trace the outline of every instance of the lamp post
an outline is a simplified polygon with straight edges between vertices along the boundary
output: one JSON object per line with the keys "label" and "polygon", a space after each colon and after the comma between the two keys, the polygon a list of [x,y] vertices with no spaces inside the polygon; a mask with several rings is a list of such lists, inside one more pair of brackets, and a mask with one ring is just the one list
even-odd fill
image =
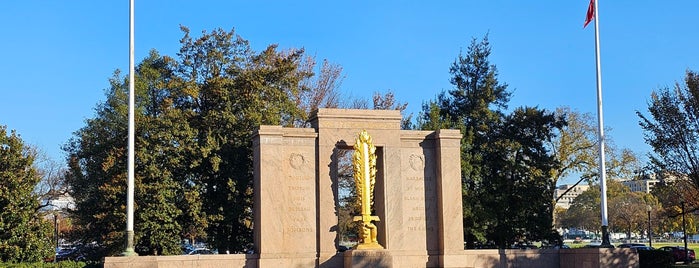
{"label": "lamp post", "polygon": [[685,264],[689,264],[690,263],[688,258],[687,237],[686,229],[685,214],[685,202],[681,200],[680,205],[681,203],[682,223],[683,232],[684,246],[684,262]]}
{"label": "lamp post", "polygon": [[651,215],[652,207],[649,205],[647,205],[648,221],[648,233],[649,247],[652,247],[652,234],[651,219]]}
{"label": "lamp post", "polygon": [[58,213],[54,213],[54,238],[55,246],[54,253],[55,251],[53,263],[57,262],[57,260],[56,259],[59,246],[59,238],[58,219]]}

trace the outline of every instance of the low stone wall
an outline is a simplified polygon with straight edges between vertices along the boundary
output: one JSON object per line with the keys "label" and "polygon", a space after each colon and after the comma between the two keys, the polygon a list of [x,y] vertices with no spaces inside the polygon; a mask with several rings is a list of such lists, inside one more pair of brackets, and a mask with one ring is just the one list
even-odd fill
{"label": "low stone wall", "polygon": [[443,256],[442,267],[484,268],[507,268],[511,267],[526,268],[556,268],[560,267],[559,249],[529,249],[525,250],[513,249],[485,249],[481,250],[468,250]]}
{"label": "low stone wall", "polygon": [[[608,268],[635,268],[639,267],[638,255],[634,249],[612,249],[582,248],[580,249],[529,249],[525,250],[511,249],[501,250],[495,249],[473,250],[466,250],[440,256],[439,260],[425,257],[409,259],[407,254],[396,253],[388,263],[392,263],[391,267],[448,267],[471,268]],[[105,258],[104,268],[205,268],[232,267],[236,268],[273,267],[305,267],[305,265],[299,266],[299,261],[291,257],[278,259],[274,262],[270,259],[265,259],[266,264],[260,263],[258,254],[221,254],[217,255],[195,255],[161,256],[113,257]]]}
{"label": "low stone wall", "polygon": [[581,248],[577,249],[532,249],[522,250],[512,249],[500,250],[496,249],[482,250],[469,250],[444,256],[443,267],[486,268],[511,268],[515,267],[522,268],[636,268],[640,266],[637,252],[632,249]]}
{"label": "low stone wall", "polygon": [[561,262],[560,268],[585,268],[590,267],[594,268],[598,267],[603,268],[636,268],[640,266],[639,258],[635,249],[621,248],[614,249],[600,248],[580,248],[578,249],[561,249],[559,254]]}
{"label": "low stone wall", "polygon": [[213,255],[186,255],[164,256],[144,256],[122,257],[105,257],[104,268],[194,268],[218,268],[222,267],[245,268],[254,268],[258,267],[258,254],[217,254]]}

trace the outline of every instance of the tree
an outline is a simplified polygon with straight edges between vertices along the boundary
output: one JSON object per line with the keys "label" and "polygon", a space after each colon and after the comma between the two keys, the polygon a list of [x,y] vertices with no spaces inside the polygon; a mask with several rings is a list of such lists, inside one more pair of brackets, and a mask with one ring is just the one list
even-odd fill
{"label": "tree", "polygon": [[[393,92],[389,90],[382,94],[379,92],[375,92],[372,98],[373,102],[373,109],[380,110],[398,110],[404,113],[409,103],[399,103],[395,96]],[[412,129],[413,127],[411,122],[412,120],[412,114],[402,117],[401,122],[401,129]]]}
{"label": "tree", "polygon": [[538,241],[545,241],[555,243],[560,243],[560,237],[553,229],[552,214],[554,210],[549,198],[553,195],[555,185],[550,178],[553,172],[557,169],[559,164],[554,155],[549,152],[545,145],[553,138],[556,130],[561,128],[566,123],[560,117],[556,117],[553,113],[529,107],[515,109],[512,114],[507,116],[495,137],[492,150],[485,154],[485,159],[488,164],[484,168],[489,177],[481,183],[484,191],[490,193],[479,196],[482,206],[489,208],[480,220],[488,222],[490,220],[486,237],[495,242],[500,248],[504,248],[519,240]]}
{"label": "tree", "polygon": [[38,197],[33,191],[41,179],[33,165],[35,158],[35,151],[24,144],[20,136],[13,130],[8,135],[6,126],[0,126],[0,256],[0,262],[38,262],[51,255],[52,251],[51,234],[51,228],[47,221],[43,220],[38,210],[39,206]]}
{"label": "tree", "polygon": [[643,128],[645,141],[653,148],[653,152],[650,156],[650,164],[657,173],[666,174],[691,181],[694,188],[699,188],[699,74],[693,71],[687,70],[683,84],[678,83],[671,89],[667,87],[653,91],[648,106],[648,115],[644,114],[639,111],[636,112],[640,119],[639,125]]}
{"label": "tree", "polygon": [[192,224],[192,219],[184,216],[181,208],[189,209],[193,206],[181,198],[186,195],[188,188],[185,179],[186,170],[181,164],[187,161],[188,141],[194,138],[194,132],[187,124],[187,117],[174,107],[171,94],[166,89],[170,86],[173,75],[171,66],[173,59],[160,56],[154,49],[138,66],[136,81],[139,89],[139,135],[135,150],[136,157],[139,161],[138,178],[139,182],[135,192],[139,201],[135,232],[138,236],[136,247],[137,252],[143,255],[180,254],[183,229],[182,225]]}
{"label": "tree", "polygon": [[491,145],[489,137],[495,133],[495,127],[503,120],[503,112],[510,97],[511,93],[507,91],[507,84],[500,83],[497,79],[497,67],[489,62],[491,50],[487,35],[482,40],[472,39],[466,54],[460,53],[451,66],[449,71],[452,76],[450,83],[455,87],[448,91],[448,95],[443,92],[438,95],[436,100],[427,105],[423,105],[420,129],[431,129],[427,127],[447,127],[460,129],[463,136],[462,140],[461,159],[463,190],[464,234],[468,247],[472,247],[477,240],[485,240],[486,225],[479,217],[485,214],[488,209],[479,202],[485,190],[482,185],[487,176],[483,169],[487,164],[484,158]]}
{"label": "tree", "polygon": [[[187,128],[186,117],[173,107],[174,97],[168,89],[172,79],[172,58],[159,56],[155,50],[136,68],[136,100],[135,115],[137,132],[135,151],[137,161],[135,172],[135,217],[136,251],[145,255],[179,254],[183,226],[190,226],[193,217],[201,212],[187,210],[198,205],[189,203],[187,197],[189,192],[185,166],[181,165],[189,154],[188,142],[194,138],[194,132]],[[79,242],[88,243],[96,242],[100,245],[99,250],[89,257],[95,259],[108,255],[113,255],[123,251],[123,231],[126,220],[124,203],[126,188],[126,121],[128,114],[128,81],[117,71],[111,79],[106,101],[97,107],[96,117],[87,121],[86,126],[77,131],[64,149],[68,152],[70,171],[66,179],[77,207],[73,214],[78,227],[75,237]],[[183,210],[189,212],[188,217],[183,216]]]}
{"label": "tree", "polygon": [[516,108],[509,116],[504,113],[511,94],[507,89],[507,85],[498,81],[496,67],[488,61],[491,49],[486,35],[481,41],[473,39],[466,54],[460,54],[450,68],[454,89],[438,94],[437,99],[424,104],[417,125],[420,129],[459,128],[463,136],[461,149],[464,220],[464,236],[468,247],[473,247],[476,242],[493,241],[502,249],[518,239],[537,240],[558,240],[553,232],[551,214],[553,210],[551,199],[555,185],[551,179],[559,164],[547,146],[566,122],[563,118],[547,111],[529,107]]}
{"label": "tree", "polygon": [[553,177],[554,183],[557,183],[560,179],[575,173],[584,174],[580,177],[587,178],[596,165],[598,146],[597,129],[595,126],[595,121],[589,113],[581,113],[577,111],[573,111],[568,107],[561,107],[556,109],[556,114],[566,119],[567,125],[562,128],[558,136],[551,142],[549,146],[560,162],[560,167],[555,172]]}
{"label": "tree", "polygon": [[[635,192],[631,192],[629,188],[616,180],[607,180],[608,212],[611,230],[626,232],[629,236],[632,231],[640,230],[646,223],[646,208],[649,204],[653,207],[658,207],[658,200],[650,194]],[[592,185],[590,188],[575,198],[571,206],[561,217],[561,226],[566,228],[573,227],[599,231],[601,226],[601,210],[600,206],[601,202],[600,190],[598,185]]]}
{"label": "tree", "polygon": [[36,156],[35,161],[35,168],[41,179],[34,190],[41,201],[40,208],[49,208],[51,205],[51,200],[55,200],[62,196],[66,195],[68,191],[68,186],[65,182],[65,178],[67,170],[64,164],[61,164],[50,158],[43,152],[37,149],[33,151]]}
{"label": "tree", "polygon": [[297,122],[305,120],[305,112],[297,106],[300,95],[308,89],[302,83],[313,74],[302,68],[303,50],[278,51],[277,45],[271,45],[259,53],[253,52],[247,41],[235,35],[233,31],[227,32],[219,29],[196,38],[190,37],[189,30],[183,27],[184,36],[181,40],[182,46],[178,55],[180,59],[177,68],[179,98],[176,104],[184,111],[193,113],[188,126],[197,130],[192,149],[194,153],[190,163],[193,184],[201,186],[202,209],[207,216],[207,237],[212,246],[222,252],[237,252],[246,249],[252,242],[252,143],[250,137],[260,124],[292,126]]}
{"label": "tree", "polygon": [[[549,146],[553,150],[557,157],[561,162],[561,166],[554,174],[554,180],[557,182],[562,178],[575,174],[579,175],[581,179],[592,180],[599,180],[599,144],[597,121],[588,113],[581,113],[577,111],[573,111],[568,107],[561,107],[556,109],[556,114],[561,117],[564,117],[567,123],[560,131],[555,139],[553,139]],[[638,158],[634,152],[625,148],[620,149],[616,147],[611,136],[612,129],[607,127],[604,132],[608,133],[605,139],[605,167],[608,178],[622,178],[629,179],[635,177],[641,169]]]}
{"label": "tree", "polygon": [[100,245],[100,250],[89,258],[97,259],[108,254],[116,254],[123,251],[124,228],[126,221],[125,206],[126,194],[126,153],[127,121],[127,96],[128,92],[126,82],[117,70],[110,80],[110,88],[105,91],[107,99],[96,107],[96,118],[88,119],[85,126],[75,132],[69,143],[64,146],[64,150],[68,153],[69,172],[66,180],[69,185],[69,192],[75,201],[76,208],[73,214],[76,225],[75,238],[77,242],[90,243],[94,242]]}
{"label": "tree", "polygon": [[647,219],[646,216],[648,203],[645,196],[650,194],[639,192],[625,192],[622,194],[609,199],[608,205],[609,211],[609,217],[613,225],[613,230],[620,231],[624,231],[627,235],[627,239],[631,239],[631,235],[632,231],[646,231],[640,227],[646,226]]}
{"label": "tree", "polygon": [[[344,76],[342,73],[343,68],[338,64],[331,63],[327,60],[323,60],[322,64],[314,76],[303,79],[301,83],[301,87],[309,89],[300,93],[297,97],[296,101],[297,105],[304,113],[301,122],[296,123],[297,126],[307,126],[310,124],[309,119],[311,112],[320,108],[337,108],[341,106],[341,96],[339,90]],[[301,72],[312,73],[316,66],[316,61],[314,57],[307,57],[302,63],[300,67]]]}
{"label": "tree", "polygon": [[696,197],[699,193],[691,181],[684,179],[679,179],[666,176],[669,174],[656,174],[660,181],[653,189],[652,193],[658,200],[658,205],[654,206],[657,213],[657,223],[655,227],[658,229],[658,233],[665,232],[676,232],[682,230],[682,203],[684,203],[685,215],[687,222],[687,227],[688,233],[696,233],[695,219],[694,215],[699,206],[699,201]]}

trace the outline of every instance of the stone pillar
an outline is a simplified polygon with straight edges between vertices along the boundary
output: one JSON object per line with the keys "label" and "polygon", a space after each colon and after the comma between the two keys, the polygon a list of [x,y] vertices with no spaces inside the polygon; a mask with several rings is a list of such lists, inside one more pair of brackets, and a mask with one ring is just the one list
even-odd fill
{"label": "stone pillar", "polygon": [[259,255],[259,267],[312,267],[316,265],[316,200],[315,145],[316,133],[311,129],[305,129],[283,128],[279,126],[261,126],[255,136],[254,143],[255,172],[254,179],[255,200],[254,207],[254,235],[256,251]]}
{"label": "stone pillar", "polygon": [[439,233],[440,267],[460,267],[458,261],[460,257],[455,257],[462,254],[464,249],[463,230],[462,189],[461,178],[460,147],[461,135],[458,130],[439,130],[435,133],[436,137],[437,153],[436,157],[437,165],[437,180],[438,210]]}

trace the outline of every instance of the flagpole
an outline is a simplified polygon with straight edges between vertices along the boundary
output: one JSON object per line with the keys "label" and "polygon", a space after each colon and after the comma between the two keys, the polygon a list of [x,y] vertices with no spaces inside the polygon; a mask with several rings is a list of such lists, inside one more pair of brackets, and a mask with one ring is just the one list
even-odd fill
{"label": "flagpole", "polygon": [[609,237],[608,228],[607,201],[606,173],[605,164],[605,142],[603,118],[602,92],[601,77],[600,49],[599,38],[599,17],[598,6],[599,0],[594,0],[594,16],[595,38],[596,70],[597,98],[598,126],[599,159],[600,188],[601,196],[602,243],[601,247],[610,247],[611,245]]}
{"label": "flagpole", "polygon": [[128,128],[128,162],[127,193],[127,213],[126,236],[126,248],[122,255],[127,256],[137,255],[134,249],[134,161],[135,157],[134,153],[135,137],[135,116],[134,112],[135,98],[135,80],[134,75],[135,71],[134,64],[134,0],[130,0],[129,9],[129,93]]}

